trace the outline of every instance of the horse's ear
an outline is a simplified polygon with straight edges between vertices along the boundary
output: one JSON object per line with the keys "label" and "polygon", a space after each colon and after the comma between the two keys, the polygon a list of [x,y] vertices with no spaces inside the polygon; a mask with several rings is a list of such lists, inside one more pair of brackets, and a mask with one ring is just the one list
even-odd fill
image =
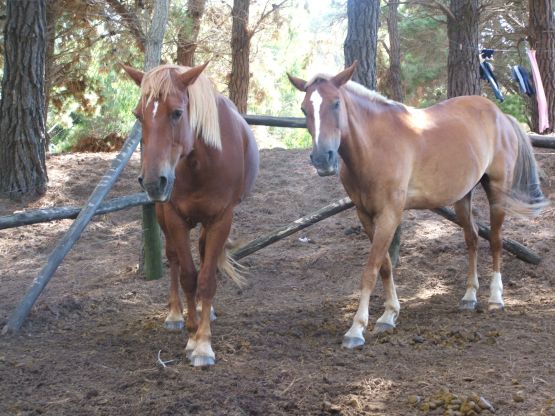
{"label": "horse's ear", "polygon": [[299,78],[295,77],[288,73],[287,74],[289,80],[297,89],[303,92],[306,92],[306,81]]}
{"label": "horse's ear", "polygon": [[359,61],[355,60],[352,65],[347,68],[330,79],[331,82],[338,88],[347,83],[352,77],[356,68],[358,62]]}
{"label": "horse's ear", "polygon": [[130,77],[138,86],[141,86],[141,83],[144,76],[144,72],[141,71],[133,68],[132,67],[121,64],[121,66]]}
{"label": "horse's ear", "polygon": [[198,77],[203,71],[206,67],[208,65],[209,61],[208,61],[202,65],[197,66],[192,68],[185,72],[180,75],[179,76],[179,80],[180,79],[183,85],[183,87],[186,87],[194,83]]}

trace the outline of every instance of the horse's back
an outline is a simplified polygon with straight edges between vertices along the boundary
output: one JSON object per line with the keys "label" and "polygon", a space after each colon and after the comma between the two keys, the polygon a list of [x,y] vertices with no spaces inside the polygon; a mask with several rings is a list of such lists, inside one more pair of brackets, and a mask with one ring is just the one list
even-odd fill
{"label": "horse's back", "polygon": [[479,96],[463,96],[447,100],[423,110],[414,110],[415,118],[420,117],[424,122],[417,136],[419,145],[414,147],[414,161],[409,188],[408,206],[420,208],[450,204],[462,198],[480,181],[482,177],[506,162],[506,153],[513,153],[516,143],[516,138],[504,113],[488,100]]}

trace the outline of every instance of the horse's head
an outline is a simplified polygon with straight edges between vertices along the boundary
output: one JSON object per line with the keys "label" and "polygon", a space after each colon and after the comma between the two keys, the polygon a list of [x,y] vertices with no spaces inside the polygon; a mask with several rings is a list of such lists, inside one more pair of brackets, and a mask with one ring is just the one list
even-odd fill
{"label": "horse's head", "polygon": [[313,150],[310,156],[312,163],[320,176],[329,176],[337,173],[339,164],[338,150],[340,145],[342,130],[346,123],[346,110],[339,88],[350,80],[356,67],[356,60],[352,65],[333,77],[323,76],[317,76],[312,81],[308,82],[288,74],[289,80],[296,88],[306,93],[301,108],[306,117],[307,127],[313,139]]}
{"label": "horse's head", "polygon": [[180,159],[188,155],[192,150],[195,137],[195,132],[191,126],[189,114],[189,96],[188,87],[194,83],[208,63],[189,69],[183,72],[181,67],[166,65],[158,67],[146,73],[127,66],[122,66],[128,75],[141,87],[141,97],[134,113],[141,124],[142,132],[143,151],[141,172],[138,178],[140,184],[152,201],[165,202],[170,198],[175,178],[175,169]]}

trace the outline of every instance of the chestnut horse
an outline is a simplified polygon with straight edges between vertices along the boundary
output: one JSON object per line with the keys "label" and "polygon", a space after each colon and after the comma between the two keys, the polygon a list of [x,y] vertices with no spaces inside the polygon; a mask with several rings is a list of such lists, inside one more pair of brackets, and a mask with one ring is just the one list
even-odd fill
{"label": "chestnut horse", "polygon": [[388,248],[402,217],[403,210],[435,208],[453,203],[463,228],[468,251],[469,265],[466,292],[460,304],[463,309],[474,309],[477,304],[478,279],[476,262],[478,233],[472,215],[471,205],[473,190],[480,182],[485,190],[490,204],[491,248],[493,260],[493,274],[490,284],[489,310],[503,309],[501,270],[501,228],[506,211],[527,215],[537,214],[547,203],[540,189],[536,164],[528,137],[514,118],[504,114],[491,102],[479,96],[467,96],[450,99],[426,109],[415,109],[390,100],[350,80],[356,67],[356,63],[334,76],[318,75],[308,82],[289,75],[291,83],[305,94],[302,107],[313,142],[311,161],[320,176],[336,174],[341,156],[340,177],[346,191],[356,206],[358,216],[372,243],[366,267],[363,272],[359,306],[351,327],[344,337],[343,346],[353,348],[364,344],[364,332],[367,326],[369,300],[379,272],[383,283],[385,295],[385,313],[376,321],[375,332],[394,327],[400,310],[400,305],[396,294]]}
{"label": "chestnut horse", "polygon": [[[156,202],[156,214],[166,239],[166,253],[169,263],[171,280],[169,300],[169,313],[165,321],[166,329],[183,329],[183,308],[179,293],[180,283],[184,292],[187,305],[187,328],[189,335],[186,351],[193,366],[203,366],[215,364],[215,355],[211,346],[210,318],[216,287],[216,269],[221,270],[239,284],[242,278],[227,255],[226,244],[231,228],[234,207],[252,190],[258,171],[259,159],[258,148],[250,129],[232,102],[215,91],[209,79],[201,74],[207,64],[192,68],[170,65],[162,65],[146,73],[124,66],[125,71],[141,88],[140,99],[134,113],[142,125],[143,157],[139,182],[151,200]],[[201,223],[199,242],[200,268],[197,273],[191,253],[190,230]],[[200,320],[196,312],[198,302]]]}

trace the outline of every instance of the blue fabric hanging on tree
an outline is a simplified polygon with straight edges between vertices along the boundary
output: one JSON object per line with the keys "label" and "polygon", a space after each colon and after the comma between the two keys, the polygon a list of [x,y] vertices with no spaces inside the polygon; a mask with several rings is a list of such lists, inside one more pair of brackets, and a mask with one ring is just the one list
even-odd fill
{"label": "blue fabric hanging on tree", "polygon": [[487,81],[491,86],[496,97],[500,102],[504,102],[504,97],[500,90],[500,88],[496,78],[493,72],[493,67],[487,60],[493,59],[493,55],[495,51],[492,49],[482,49],[481,54],[482,59],[485,59],[480,64],[480,74],[481,78]]}

